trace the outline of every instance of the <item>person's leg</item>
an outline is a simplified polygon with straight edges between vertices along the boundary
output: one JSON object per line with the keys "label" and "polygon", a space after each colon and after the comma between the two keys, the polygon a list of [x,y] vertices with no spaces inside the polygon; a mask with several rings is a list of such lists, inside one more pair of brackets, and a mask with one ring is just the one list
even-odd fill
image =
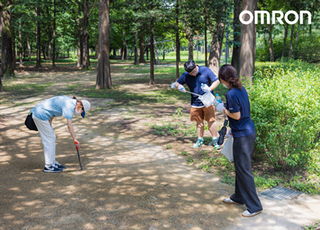
{"label": "person's leg", "polygon": [[201,137],[203,138],[204,134],[204,125],[203,121],[197,121],[196,124],[197,130],[198,138]]}
{"label": "person's leg", "polygon": [[208,128],[212,136],[212,141],[208,144],[213,146],[217,149],[219,149],[221,147],[217,144],[218,140],[218,129],[215,120],[215,110],[214,106],[207,107],[209,108],[204,107],[204,117],[208,124]]}
{"label": "person's leg", "polygon": [[234,138],[233,150],[234,162],[236,173],[236,189],[235,193],[230,198],[234,201],[240,203],[245,203],[249,212],[252,213],[258,212],[262,210],[262,206],[257,194],[256,191],[254,180],[251,169],[251,162],[255,139],[256,133],[245,137]]}
{"label": "person's leg", "polygon": [[48,166],[55,164],[55,157],[56,139],[56,135],[55,135],[52,127],[49,122],[50,121],[44,121],[37,118],[33,115],[32,116],[32,117],[38,129],[43,145],[45,162],[45,165]]}
{"label": "person's leg", "polygon": [[203,124],[204,114],[202,108],[191,108],[190,112],[191,120],[196,122],[197,133],[198,137],[197,142],[192,146],[195,148],[202,147],[200,146],[204,145],[203,134],[204,136],[204,122]]}

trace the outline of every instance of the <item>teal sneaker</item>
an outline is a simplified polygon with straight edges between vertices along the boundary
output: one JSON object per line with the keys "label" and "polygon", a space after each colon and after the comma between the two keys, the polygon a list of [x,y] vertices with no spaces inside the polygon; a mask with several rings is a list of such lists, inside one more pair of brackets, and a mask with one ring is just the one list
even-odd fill
{"label": "teal sneaker", "polygon": [[196,143],[191,147],[195,148],[198,148],[204,145],[204,140],[202,139],[198,139]]}
{"label": "teal sneaker", "polygon": [[214,139],[212,139],[212,140],[209,144],[209,146],[213,146],[214,148],[218,150],[219,148],[220,150],[221,146],[217,144],[218,140],[218,138]]}

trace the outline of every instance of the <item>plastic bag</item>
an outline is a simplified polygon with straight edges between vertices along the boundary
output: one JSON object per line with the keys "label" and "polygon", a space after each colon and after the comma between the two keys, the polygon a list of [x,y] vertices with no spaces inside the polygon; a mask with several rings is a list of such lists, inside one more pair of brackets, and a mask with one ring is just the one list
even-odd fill
{"label": "plastic bag", "polygon": [[233,160],[233,139],[232,135],[230,136],[229,136],[224,144],[224,145],[221,151],[221,154],[225,155],[225,157],[230,161],[228,162],[232,162]]}
{"label": "plastic bag", "polygon": [[211,92],[208,92],[200,96],[199,97],[199,98],[204,105],[205,107],[209,107],[214,104],[214,100],[215,98]]}

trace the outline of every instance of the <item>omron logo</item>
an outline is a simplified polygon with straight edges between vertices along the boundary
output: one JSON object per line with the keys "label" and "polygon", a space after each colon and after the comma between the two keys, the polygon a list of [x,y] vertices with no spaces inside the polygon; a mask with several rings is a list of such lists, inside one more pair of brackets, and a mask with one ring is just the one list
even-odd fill
{"label": "omron logo", "polygon": [[[311,24],[311,13],[308,11],[300,11],[300,16],[296,11],[290,10],[284,14],[282,11],[272,11],[272,24],[276,24],[276,19],[280,24],[284,24],[282,20],[284,16],[284,18],[285,22],[291,25],[296,24],[299,20],[300,18],[300,24],[303,24],[304,15],[305,13],[308,17],[308,24]],[[265,19],[264,15],[266,15],[267,23],[268,24],[270,24],[270,13],[267,11],[254,11],[255,15],[253,17],[253,13],[247,10],[241,12],[239,18],[241,23],[246,25],[251,24],[254,18],[255,22],[253,23],[258,24],[259,14],[260,16],[260,24],[264,24]],[[250,15],[249,16],[249,20],[245,21],[242,17],[246,14]],[[294,16],[292,21],[288,19],[290,15]]]}

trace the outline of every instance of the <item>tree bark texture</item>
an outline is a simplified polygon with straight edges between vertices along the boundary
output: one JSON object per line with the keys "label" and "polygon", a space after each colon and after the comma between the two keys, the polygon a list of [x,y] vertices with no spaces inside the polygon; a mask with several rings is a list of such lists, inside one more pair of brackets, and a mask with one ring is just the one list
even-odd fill
{"label": "tree bark texture", "polygon": [[139,41],[140,45],[139,43],[140,50],[139,48],[140,52],[139,63],[144,63],[146,62],[144,56],[145,49],[144,44],[144,37],[142,33],[140,35]]}
{"label": "tree bark texture", "polygon": [[[12,34],[11,25],[11,19],[12,15],[10,10],[8,9],[12,4],[13,6],[13,0],[9,1],[8,1],[4,7],[0,2],[0,20],[1,42],[1,59],[0,78],[10,78],[14,77],[13,56]],[[3,91],[2,81],[0,84],[0,91]]]}
{"label": "tree bark texture", "polygon": [[28,53],[29,61],[33,60],[31,58],[31,49],[29,37],[27,34],[27,39]]}
{"label": "tree bark texture", "polygon": [[82,58],[82,62],[83,68],[88,69],[90,65],[89,54],[89,43],[88,45],[89,39],[89,34],[87,30],[88,22],[89,1],[90,0],[84,0],[83,5],[83,10],[82,29],[82,53],[83,57]]}
{"label": "tree bark texture", "polygon": [[20,67],[24,66],[22,64],[22,44],[21,29],[21,20],[19,20],[19,67]]}
{"label": "tree bark texture", "polygon": [[12,29],[12,47],[13,61],[12,66],[13,64],[13,70],[17,69],[16,68],[16,59],[17,53],[16,49],[15,36],[15,31],[13,27]]}
{"label": "tree bark texture", "polygon": [[121,59],[123,60],[127,60],[127,48],[125,35],[126,33],[127,32],[123,31],[123,42],[121,52]]}
{"label": "tree bark texture", "polygon": [[234,0],[234,40],[233,49],[232,60],[231,64],[237,71],[238,74],[240,70],[240,61],[241,43],[241,34],[240,36],[241,31],[240,27],[241,23],[240,24],[239,16],[241,12],[241,0]]}
{"label": "tree bark texture", "polygon": [[135,29],[134,44],[134,57],[135,55],[134,61],[134,65],[139,65],[138,49],[137,46],[138,35],[138,31],[136,30]]}
{"label": "tree bark texture", "polygon": [[149,83],[150,85],[154,85],[155,84],[154,79],[154,33],[153,35],[154,26],[153,19],[151,19],[150,28],[150,79]]}
{"label": "tree bark texture", "polygon": [[193,60],[193,36],[194,35],[190,34],[186,36],[188,36],[188,42],[189,40],[188,45],[188,49],[189,53],[188,60]]}
{"label": "tree bark texture", "polygon": [[[243,24],[241,30],[241,42],[240,63],[240,74],[239,72],[240,77],[252,80],[252,77],[254,73],[255,53],[255,37],[256,35],[255,30],[256,30],[254,22],[251,22],[251,23],[247,25]],[[254,11],[257,7],[256,8],[257,2],[257,0],[243,0],[243,10],[247,10],[251,12],[254,16]],[[245,21],[248,21],[249,17],[248,13],[244,17]]]}
{"label": "tree bark texture", "polygon": [[41,39],[40,22],[40,7],[38,6],[36,7],[37,21],[37,55],[36,68],[41,68]]}
{"label": "tree bark texture", "polygon": [[212,40],[210,48],[209,63],[208,67],[212,70],[215,75],[218,76],[218,74],[220,66],[220,61],[222,48],[222,44],[224,31],[224,23],[220,22],[216,22],[216,25],[214,31],[212,27],[213,26],[209,26],[212,37]]}
{"label": "tree bark texture", "polygon": [[112,88],[112,84],[110,70],[110,20],[109,16],[110,6],[110,0],[99,0],[99,45],[98,64],[97,71],[96,88],[99,89],[103,89],[107,88],[110,89]]}

